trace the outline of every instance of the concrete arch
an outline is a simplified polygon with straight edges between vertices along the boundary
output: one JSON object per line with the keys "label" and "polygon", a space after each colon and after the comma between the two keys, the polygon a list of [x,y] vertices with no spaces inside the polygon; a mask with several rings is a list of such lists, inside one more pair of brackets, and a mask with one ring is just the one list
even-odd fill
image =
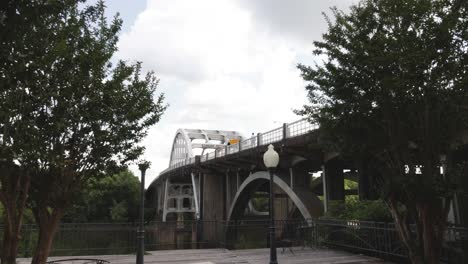
{"label": "concrete arch", "polygon": [[[317,218],[323,214],[323,205],[316,195],[312,193],[312,191],[308,189],[299,187],[294,190],[284,181],[280,177],[275,174],[273,179],[274,183],[285,192],[295,205],[305,219]],[[252,174],[242,182],[231,204],[227,219],[229,222],[232,218],[234,213],[235,213],[242,209],[248,202],[249,198],[247,194],[270,179],[269,173],[265,171],[260,171]]]}

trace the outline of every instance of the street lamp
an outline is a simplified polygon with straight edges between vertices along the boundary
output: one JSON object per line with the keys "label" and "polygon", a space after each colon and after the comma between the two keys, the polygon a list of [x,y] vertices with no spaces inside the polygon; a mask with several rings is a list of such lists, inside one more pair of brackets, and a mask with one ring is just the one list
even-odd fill
{"label": "street lamp", "polygon": [[137,255],[136,263],[139,264],[143,264],[144,262],[144,207],[144,203],[145,177],[145,173],[148,168],[149,168],[150,164],[150,162],[144,161],[146,162],[142,162],[138,165],[140,172],[141,170],[141,176],[140,197],[140,224],[139,229],[137,232],[137,238],[138,242]]}
{"label": "street lamp", "polygon": [[267,151],[264,153],[263,158],[264,163],[269,172],[270,180],[269,215],[270,213],[270,264],[277,264],[277,256],[275,240],[275,231],[274,208],[274,202],[273,183],[274,185],[273,171],[277,166],[279,162],[279,155],[274,149],[274,145],[270,144]]}

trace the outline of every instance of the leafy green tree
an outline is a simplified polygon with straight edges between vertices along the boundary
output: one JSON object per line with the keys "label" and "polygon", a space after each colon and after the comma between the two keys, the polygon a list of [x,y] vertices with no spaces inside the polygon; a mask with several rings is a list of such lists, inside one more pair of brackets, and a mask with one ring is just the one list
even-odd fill
{"label": "leafy green tree", "polygon": [[122,172],[99,178],[91,178],[84,187],[77,201],[66,213],[63,219],[64,222],[132,222],[138,220],[138,213],[140,186],[138,178],[129,170],[120,171]]}
{"label": "leafy green tree", "polygon": [[384,222],[388,222],[392,221],[392,217],[384,201],[380,199],[376,200],[360,200],[357,196],[353,195],[351,196],[347,196],[345,202],[339,201],[329,201],[328,208],[327,212],[324,218],[351,220],[371,221]]}
{"label": "leafy green tree", "polygon": [[[79,194],[88,179],[106,174],[108,170],[117,169],[138,158],[145,149],[138,143],[147,135],[147,129],[158,122],[165,109],[164,96],[156,94],[157,80],[152,71],[141,78],[141,63],[131,64],[121,61],[112,66],[110,60],[116,50],[117,37],[122,21],[116,16],[109,25],[104,14],[105,7],[102,1],[90,6],[80,5],[86,1],[69,0],[47,1],[3,1],[0,12],[0,24],[2,28],[1,73],[1,124],[2,156],[8,162],[17,161],[30,178],[29,201],[39,228],[38,240],[32,263],[44,263],[50,251],[54,234],[65,211]],[[14,264],[14,256],[10,255],[6,262]],[[8,200],[4,207],[11,208]]]}
{"label": "leafy green tree", "polygon": [[128,205],[125,201],[121,201],[123,202],[115,203],[114,204],[110,210],[110,217],[113,222],[124,222],[128,221],[128,209],[129,209]]}
{"label": "leafy green tree", "polygon": [[23,218],[23,212],[30,185],[30,175],[36,167],[36,131],[35,122],[37,111],[41,103],[36,97],[36,87],[40,87],[46,83],[46,77],[45,68],[47,57],[41,55],[47,51],[48,43],[41,38],[51,33],[45,23],[57,23],[61,18],[52,15],[56,10],[38,2],[6,0],[0,2],[0,157],[0,201],[4,208],[4,227],[1,259],[1,263],[15,263]]}
{"label": "leafy green tree", "polygon": [[[454,156],[454,151],[462,144],[461,140],[468,127],[468,95],[467,91],[468,75],[468,15],[467,2],[462,0],[363,0],[347,14],[332,8],[334,19],[327,19],[330,28],[323,36],[323,41],[316,41],[314,54],[325,60],[313,66],[298,65],[304,79],[308,81],[307,90],[310,103],[298,112],[309,117],[311,121],[320,124],[323,139],[330,148],[354,159],[357,165],[370,161],[381,175],[382,196],[389,208],[403,242],[413,263],[438,263],[447,223],[447,216],[460,171],[460,164]],[[446,166],[445,174],[441,174],[439,168],[444,161]],[[415,232],[409,227],[411,223],[416,224]]]}
{"label": "leafy green tree", "polygon": [[354,181],[346,179],[344,179],[344,186],[345,190],[357,190],[358,188],[358,183]]}

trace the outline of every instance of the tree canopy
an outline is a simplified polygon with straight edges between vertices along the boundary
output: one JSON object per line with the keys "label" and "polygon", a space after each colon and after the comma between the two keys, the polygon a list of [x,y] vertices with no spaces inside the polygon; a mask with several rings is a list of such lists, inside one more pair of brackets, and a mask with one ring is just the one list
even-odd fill
{"label": "tree canopy", "polygon": [[[297,112],[320,124],[322,138],[329,148],[353,159],[359,164],[371,161],[381,174],[382,193],[399,228],[400,233],[414,263],[433,263],[437,261],[451,199],[455,190],[456,179],[460,172],[457,162],[453,156],[454,150],[466,143],[462,140],[468,129],[468,10],[466,1],[450,0],[363,0],[347,13],[332,8],[333,18],[327,18],[329,27],[322,40],[314,42],[314,55],[324,60],[312,66],[298,65],[303,77],[308,83],[306,87],[310,103]],[[416,223],[418,228],[415,238],[409,230],[409,222]],[[439,167],[444,162],[446,166],[445,174],[441,175]]]}
{"label": "tree canopy", "polygon": [[[114,169],[124,167],[143,153],[144,148],[140,143],[147,133],[149,127],[157,123],[166,108],[163,95],[157,92],[158,80],[153,72],[143,75],[141,63],[118,61],[114,65],[110,62],[117,49],[118,35],[122,22],[117,15],[109,24],[104,12],[105,6],[103,0],[91,5],[86,5],[84,0],[36,1],[19,1],[9,0],[1,3],[0,18],[0,55],[0,158],[11,167],[13,163],[18,163],[27,184],[30,179],[29,202],[40,229],[39,237],[33,263],[43,263],[46,259],[57,226],[66,209],[78,195],[86,181],[92,177],[99,177]],[[1,199],[6,208],[10,208],[12,199]],[[4,177],[12,182],[17,180],[12,177]],[[23,188],[22,193],[29,191]],[[13,186],[27,186],[19,184]]]}
{"label": "tree canopy", "polygon": [[85,185],[82,192],[77,200],[64,216],[63,221],[72,223],[81,222],[135,222],[138,218],[138,213],[140,186],[138,179],[130,170],[124,170],[120,172],[100,178],[91,178]]}

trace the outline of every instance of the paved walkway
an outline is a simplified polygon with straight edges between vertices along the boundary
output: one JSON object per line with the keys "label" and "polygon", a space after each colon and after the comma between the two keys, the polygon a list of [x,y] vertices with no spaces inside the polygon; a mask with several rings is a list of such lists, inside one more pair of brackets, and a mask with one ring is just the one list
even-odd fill
{"label": "paved walkway", "polygon": [[[178,264],[263,264],[268,263],[269,257],[269,249],[260,249],[238,250],[231,251],[226,249],[202,249],[200,250],[175,250],[153,251],[149,254],[145,256],[145,263]],[[288,251],[281,255],[281,249],[278,249],[278,262],[281,264],[306,264],[317,263],[352,264],[365,263],[367,264],[388,263],[378,259],[366,256],[353,254],[347,252],[324,249],[294,248],[294,254]],[[133,264],[136,260],[135,255],[109,255],[105,256],[88,256],[88,258],[98,258],[107,260],[111,263],[122,264]],[[30,259],[18,259],[17,263],[30,263]],[[59,259],[72,258],[74,257],[50,257],[49,261]],[[84,263],[77,261],[73,262],[61,262],[64,264],[73,264]],[[82,255],[81,258],[86,258]]]}

